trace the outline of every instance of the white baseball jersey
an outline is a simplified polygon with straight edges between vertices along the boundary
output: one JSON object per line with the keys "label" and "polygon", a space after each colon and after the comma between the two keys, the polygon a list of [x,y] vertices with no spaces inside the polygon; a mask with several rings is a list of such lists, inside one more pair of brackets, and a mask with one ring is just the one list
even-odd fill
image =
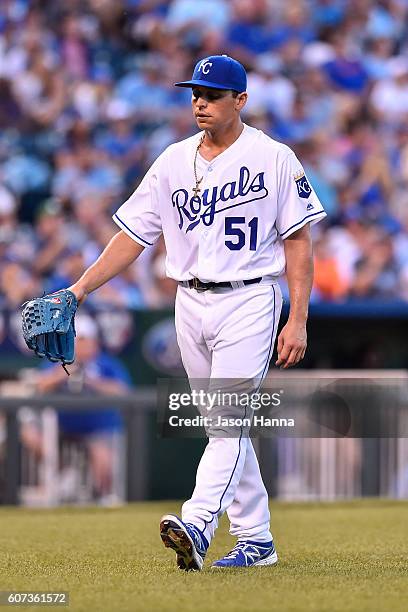
{"label": "white baseball jersey", "polygon": [[119,209],[113,218],[121,229],[143,246],[153,245],[163,232],[167,252],[166,271],[168,276],[178,281],[184,281],[196,277],[205,282],[241,281],[266,275],[280,276],[285,268],[283,240],[307,223],[314,223],[326,216],[320,201],[307,179],[301,164],[289,147],[272,139],[261,131],[244,124],[243,131],[234,143],[211,161],[206,161],[198,153],[196,165],[197,176],[203,179],[200,185],[201,191],[195,196],[194,156],[203,132],[168,147],[157,159],[133,194]]}

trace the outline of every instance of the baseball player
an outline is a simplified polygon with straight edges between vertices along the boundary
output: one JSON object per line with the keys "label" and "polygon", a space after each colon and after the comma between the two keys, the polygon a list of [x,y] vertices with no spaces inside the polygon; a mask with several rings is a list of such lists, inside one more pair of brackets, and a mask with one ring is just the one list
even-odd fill
{"label": "baseball player", "polygon": [[[207,57],[197,63],[191,80],[175,84],[192,89],[192,111],[200,131],[192,137],[169,146],[154,163],[136,190],[112,217],[120,229],[98,259],[71,288],[81,302],[86,295],[122,271],[163,234],[167,251],[166,268],[168,276],[178,281],[175,314],[178,341],[184,366],[190,380],[241,379],[261,381],[265,377],[274,346],[282,304],[282,295],[277,280],[286,270],[290,296],[290,315],[278,338],[276,365],[286,369],[303,359],[306,348],[306,321],[313,274],[310,226],[324,217],[325,213],[298,160],[290,148],[242,122],[240,114],[247,101],[245,69],[231,57],[220,55]],[[244,567],[276,564],[277,557],[270,528],[268,498],[251,440],[241,429],[236,436],[223,437],[222,430],[212,432],[198,468],[195,487],[191,499],[183,504],[181,518],[168,514],[161,519],[160,532],[164,544],[176,551],[179,569],[200,570],[220,517],[226,511],[230,521],[230,533],[237,538],[236,547],[212,565],[217,568]]]}

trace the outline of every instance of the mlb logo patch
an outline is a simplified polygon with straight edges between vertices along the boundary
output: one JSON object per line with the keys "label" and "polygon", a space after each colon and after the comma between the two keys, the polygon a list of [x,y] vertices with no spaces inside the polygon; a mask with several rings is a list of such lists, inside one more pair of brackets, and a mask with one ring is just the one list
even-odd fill
{"label": "mlb logo patch", "polygon": [[57,297],[53,297],[55,298],[51,298],[51,300],[50,300],[52,303],[61,304],[61,299]]}
{"label": "mlb logo patch", "polygon": [[308,198],[311,194],[311,188],[305,175],[303,173],[299,175],[295,175],[294,179],[297,188],[298,194],[300,198]]}

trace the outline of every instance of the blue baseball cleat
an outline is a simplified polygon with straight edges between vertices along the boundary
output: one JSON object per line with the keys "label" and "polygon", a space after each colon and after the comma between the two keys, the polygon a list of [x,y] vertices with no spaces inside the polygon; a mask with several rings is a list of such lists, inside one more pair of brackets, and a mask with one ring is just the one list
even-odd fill
{"label": "blue baseball cleat", "polygon": [[278,560],[273,541],[263,543],[251,541],[238,541],[234,548],[224,557],[214,562],[211,567],[216,568],[234,568],[260,566],[275,565]]}
{"label": "blue baseball cleat", "polygon": [[196,526],[191,523],[184,523],[178,516],[171,514],[167,514],[162,517],[160,523],[160,536],[165,546],[171,548],[177,552],[177,564],[179,568],[188,571],[198,571],[202,569],[205,557],[209,544],[206,538]]}

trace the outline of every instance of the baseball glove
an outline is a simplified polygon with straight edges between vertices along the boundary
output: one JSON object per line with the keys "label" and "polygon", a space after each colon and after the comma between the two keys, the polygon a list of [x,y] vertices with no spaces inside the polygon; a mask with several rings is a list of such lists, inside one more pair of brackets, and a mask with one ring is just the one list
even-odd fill
{"label": "baseball glove", "polygon": [[45,357],[53,362],[60,362],[65,370],[65,365],[73,363],[75,356],[75,330],[74,319],[78,304],[76,296],[69,290],[64,289],[54,293],[35,298],[23,304],[22,319],[22,328],[24,339],[29,349],[33,350],[39,358]]}

